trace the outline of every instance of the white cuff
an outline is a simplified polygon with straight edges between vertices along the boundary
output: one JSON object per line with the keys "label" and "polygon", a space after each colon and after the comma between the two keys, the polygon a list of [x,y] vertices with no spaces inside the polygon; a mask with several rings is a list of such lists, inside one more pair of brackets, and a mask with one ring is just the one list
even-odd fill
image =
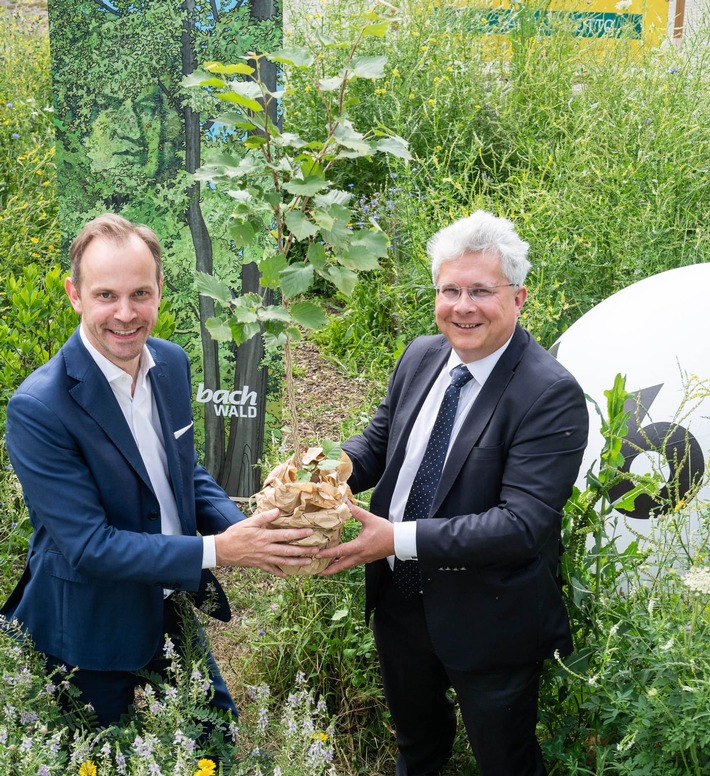
{"label": "white cuff", "polygon": [[202,569],[211,569],[215,568],[217,564],[216,557],[216,550],[215,537],[212,535],[207,535],[202,537],[203,541],[203,546]]}
{"label": "white cuff", "polygon": [[401,560],[417,560],[416,529],[416,520],[411,521],[394,523],[394,540],[395,556]]}

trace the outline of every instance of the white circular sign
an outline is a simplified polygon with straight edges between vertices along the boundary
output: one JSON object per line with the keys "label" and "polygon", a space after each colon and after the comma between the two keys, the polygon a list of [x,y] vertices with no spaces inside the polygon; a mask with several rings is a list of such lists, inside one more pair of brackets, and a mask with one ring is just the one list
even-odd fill
{"label": "white circular sign", "polygon": [[[668,498],[676,504],[704,478],[710,447],[710,367],[710,328],[708,324],[708,292],[710,288],[710,264],[698,264],[667,271],[642,280],[609,297],[584,315],[565,332],[551,348],[551,352],[576,378],[585,392],[606,415],[607,402],[604,392],[611,389],[617,374],[625,375],[627,391],[634,397],[626,404],[631,413],[628,424],[628,434],[622,450],[625,458],[623,470],[633,473],[659,473],[666,482],[678,481],[678,489],[663,488],[657,500],[643,494],[636,501],[633,509],[616,511],[618,536],[649,533],[651,519],[661,511]],[[577,484],[583,491],[590,466],[597,472],[603,444],[600,417],[590,403],[590,435]],[[694,506],[701,506],[710,496],[704,485],[695,497]],[[631,487],[625,483],[613,495],[615,500]]]}

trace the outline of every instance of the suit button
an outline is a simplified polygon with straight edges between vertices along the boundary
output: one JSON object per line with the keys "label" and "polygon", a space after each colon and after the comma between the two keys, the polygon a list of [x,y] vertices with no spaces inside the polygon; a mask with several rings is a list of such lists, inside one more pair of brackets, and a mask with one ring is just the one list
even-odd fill
{"label": "suit button", "polygon": [[151,520],[157,520],[160,516],[160,515],[159,511],[155,510],[151,510],[147,515],[148,519]]}

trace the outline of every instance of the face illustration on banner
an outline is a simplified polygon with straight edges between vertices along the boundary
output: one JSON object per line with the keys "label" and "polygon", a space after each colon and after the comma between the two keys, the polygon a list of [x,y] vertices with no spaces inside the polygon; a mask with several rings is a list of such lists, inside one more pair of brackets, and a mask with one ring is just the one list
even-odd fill
{"label": "face illustration on banner", "polygon": [[[622,470],[635,474],[657,473],[665,481],[657,500],[643,494],[637,499],[632,510],[615,512],[619,549],[633,538],[633,533],[649,534],[651,520],[658,514],[664,499],[677,500],[703,479],[710,450],[710,397],[702,398],[703,390],[688,398],[688,386],[710,385],[710,338],[707,334],[707,290],[710,286],[710,264],[698,264],[675,269],[641,280],[606,299],[575,322],[552,347],[551,351],[578,380],[586,393],[606,415],[606,392],[612,388],[617,373],[626,377],[626,389],[632,396],[626,407],[630,412],[627,435],[622,451],[626,460]],[[587,472],[591,467],[597,472],[603,443],[598,414],[590,402],[590,436],[577,484],[583,491]],[[698,507],[710,498],[710,490],[705,485],[695,497]],[[614,501],[624,495],[632,485],[624,483],[611,492]],[[677,300],[675,316],[667,315],[669,299]]]}

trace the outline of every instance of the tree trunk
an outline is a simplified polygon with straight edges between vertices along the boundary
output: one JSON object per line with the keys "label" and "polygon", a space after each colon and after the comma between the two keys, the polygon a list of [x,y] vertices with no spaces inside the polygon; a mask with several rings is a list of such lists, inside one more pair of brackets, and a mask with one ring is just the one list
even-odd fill
{"label": "tree trunk", "polygon": [[[195,266],[197,270],[209,274],[213,273],[213,256],[211,239],[204,220],[200,204],[200,182],[194,182],[188,189],[189,203],[186,216],[194,247],[196,259]],[[218,343],[211,336],[205,327],[205,321],[215,315],[214,300],[200,294],[199,301],[200,331],[203,356],[204,385],[217,390],[220,386],[220,377]],[[219,473],[224,463],[225,433],[223,418],[210,411],[212,405],[206,404],[204,410],[204,423],[205,443],[204,464],[211,473]],[[200,165],[201,140],[200,133],[200,117],[188,105],[183,108],[185,132],[185,165],[188,173],[194,173]],[[181,45],[183,75],[190,75],[196,68],[196,59],[193,47],[193,32],[195,5],[194,0],[184,0],[182,7],[185,12]]]}
{"label": "tree trunk", "polygon": [[[239,416],[233,414],[229,427],[229,445],[220,477],[220,483],[231,496],[249,497],[261,488],[261,470],[259,464],[263,451],[268,373],[267,368],[260,368],[264,353],[262,337],[256,336],[236,348],[236,361],[234,381],[234,391],[241,391],[242,401],[255,399],[255,406],[248,403],[240,406],[248,411],[254,406],[255,417],[245,417],[249,412],[241,412]],[[254,262],[242,266],[241,278],[243,295],[250,292],[262,292],[258,270]],[[252,0],[250,6],[250,18],[255,22],[273,18],[277,12],[273,0]],[[276,69],[273,63],[261,61],[261,78],[272,92],[276,87]],[[272,104],[272,121],[276,122],[276,105]],[[269,305],[272,301],[270,290],[265,301]]]}

